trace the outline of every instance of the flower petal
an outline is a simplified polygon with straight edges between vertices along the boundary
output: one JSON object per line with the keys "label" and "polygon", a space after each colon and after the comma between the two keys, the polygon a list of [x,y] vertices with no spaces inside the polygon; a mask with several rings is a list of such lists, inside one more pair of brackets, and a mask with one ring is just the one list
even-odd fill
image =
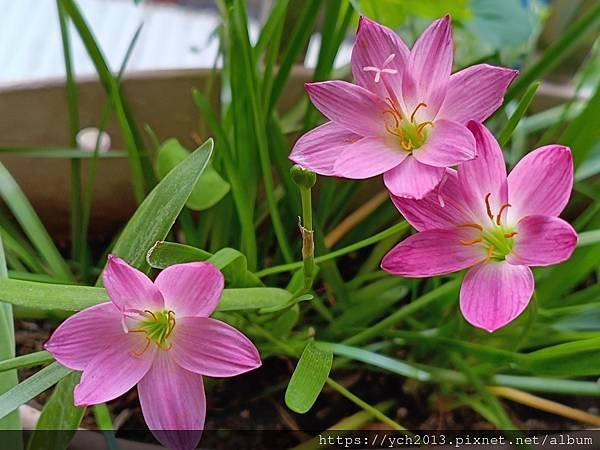
{"label": "flower petal", "polygon": [[514,168],[508,176],[509,199],[512,206],[508,212],[509,219],[516,221],[527,215],[538,215],[558,216],[568,203],[573,185],[573,161],[571,152],[568,147],[557,145],[550,145],[536,149],[524,157]]}
{"label": "flower petal", "polygon": [[[390,79],[392,84],[401,83],[402,72],[409,55],[409,49],[399,36],[390,29],[362,16],[359,21],[356,39],[353,47],[351,60],[353,76],[357,83],[383,98],[389,95],[382,78]],[[388,69],[388,71],[380,74],[376,81],[376,73],[368,68]],[[394,55],[389,61],[390,55]]]}
{"label": "flower petal", "polygon": [[206,406],[205,394],[202,377],[186,370],[177,365],[167,352],[160,352],[151,368],[138,385],[138,392],[143,415],[148,427],[157,439],[167,448],[187,450],[195,449],[200,439],[205,422]]}
{"label": "flower petal", "polygon": [[131,266],[121,258],[109,254],[107,266],[103,273],[103,279],[104,285],[112,302],[122,311],[129,310],[135,310],[142,311],[147,309],[152,310],[159,310],[163,309],[164,305],[163,299],[159,291],[145,274]]}
{"label": "flower petal", "polygon": [[412,152],[413,156],[421,163],[437,167],[447,167],[459,164],[466,161],[474,159],[476,156],[475,141],[473,135],[465,126],[452,121],[442,119],[435,121],[423,146]]}
{"label": "flower petal", "polygon": [[507,203],[508,193],[506,179],[506,169],[503,154],[496,140],[486,127],[477,122],[470,121],[467,126],[474,135],[477,155],[476,159],[461,164],[458,168],[458,176],[464,195],[465,202],[480,220],[489,221],[486,204],[486,196],[490,193],[489,204],[492,214],[497,214],[503,205]]}
{"label": "flower petal", "polygon": [[174,310],[177,322],[180,318],[191,316],[208,317],[214,310],[218,304],[224,289],[224,278],[222,274],[213,264],[206,262],[195,262],[189,263],[172,265],[163,270],[156,278],[155,284],[162,294],[165,300],[165,309]]}
{"label": "flower petal", "polygon": [[419,231],[435,229],[450,229],[460,225],[474,222],[472,213],[462,202],[463,195],[456,172],[451,169],[447,169],[442,181],[436,189],[428,194],[421,201],[410,198],[391,196],[393,203],[410,224]]}
{"label": "flower petal", "polygon": [[428,105],[427,112],[432,115],[436,114],[444,100],[451,71],[453,58],[452,35],[451,21],[449,15],[433,22],[417,40],[411,50],[406,69],[403,74],[402,87],[404,101],[408,111],[412,111],[418,103],[423,102]]}
{"label": "flower petal", "polygon": [[384,101],[371,92],[364,88],[344,81],[335,80],[315,83],[306,83],[305,87],[312,102],[326,117],[350,131],[363,136],[378,136],[385,132],[383,112],[390,107]]}
{"label": "flower petal", "polygon": [[460,293],[460,308],[465,319],[474,326],[492,332],[505,325],[517,317],[526,307],[533,293],[534,285],[533,275],[529,267],[513,265],[505,261],[493,261],[486,263],[482,263],[470,269],[463,281]]}
{"label": "flower petal", "polygon": [[578,237],[572,226],[562,219],[555,217],[536,215],[524,217],[519,221],[516,227],[515,245],[512,251],[506,258],[508,262],[515,265],[544,266],[560,263],[570,258],[577,245]]}
{"label": "flower petal", "polygon": [[254,345],[246,336],[226,323],[210,318],[192,317],[177,321],[173,337],[173,347],[171,351],[173,358],[181,367],[196,373],[213,377],[227,377],[237,375],[259,367],[261,363],[258,351]]}
{"label": "flower petal", "polygon": [[74,401],[77,406],[91,405],[106,402],[114,399],[125,393],[138,383],[151,367],[156,353],[156,346],[150,345],[146,348],[147,340],[139,333],[127,333],[118,345],[111,345],[95,356],[85,367],[79,384],[74,389]]}
{"label": "flower petal", "polygon": [[486,253],[482,245],[465,245],[460,241],[471,241],[479,235],[478,231],[470,228],[457,228],[446,230],[428,230],[417,233],[402,241],[386,254],[381,263],[382,269],[393,274],[406,277],[426,277],[446,274],[458,271],[471,266],[485,259]]}
{"label": "flower petal", "polygon": [[444,168],[435,167],[423,164],[419,162],[413,157],[409,155],[401,164],[384,173],[384,182],[390,193],[396,196],[418,199],[422,199],[426,195],[435,189],[440,183],[445,172]]}
{"label": "flower petal", "polygon": [[295,144],[289,157],[294,162],[310,170],[319,174],[329,176],[334,175],[334,165],[335,161],[345,148],[349,145],[361,139],[361,136],[347,130],[343,127],[333,122],[327,122],[301,136]]}
{"label": "flower petal", "polygon": [[74,370],[83,370],[92,359],[109,346],[120,345],[120,340],[125,339],[126,335],[122,323],[122,314],[112,302],[106,302],[83,310],[70,317],[59,326],[44,346],[60,364]]}
{"label": "flower petal", "polygon": [[516,70],[484,64],[478,64],[462,70],[450,76],[445,99],[437,117],[448,119],[465,124],[470,120],[482,122],[501,106],[507,87],[518,74]]}
{"label": "flower petal", "polygon": [[395,167],[399,164],[407,157],[407,153],[398,149],[392,148],[383,138],[365,137],[352,144],[347,145],[336,160],[334,166],[334,171],[335,175],[347,178],[356,179],[360,179],[369,178],[383,173]]}

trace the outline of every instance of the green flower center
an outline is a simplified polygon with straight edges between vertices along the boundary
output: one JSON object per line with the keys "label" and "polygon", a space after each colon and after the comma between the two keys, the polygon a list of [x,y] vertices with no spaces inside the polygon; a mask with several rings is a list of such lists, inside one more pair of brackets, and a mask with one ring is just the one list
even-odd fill
{"label": "green flower center", "polygon": [[176,325],[175,314],[172,310],[168,310],[153,312],[146,309],[143,313],[144,318],[139,321],[137,328],[129,331],[132,332],[145,333],[146,341],[146,345],[141,352],[135,352],[138,356],[142,355],[152,343],[156,344],[161,350],[170,350],[171,346],[168,341]]}
{"label": "green flower center", "polygon": [[408,119],[404,117],[401,112],[392,101],[389,97],[387,100],[389,107],[383,113],[385,120],[385,127],[388,133],[397,139],[401,149],[409,153],[416,149],[420,148],[426,141],[429,129],[434,124],[430,121],[417,122],[416,118],[416,113],[422,107],[427,107],[427,103],[419,103],[415,108]]}
{"label": "green flower center", "polygon": [[491,206],[489,200],[491,195],[489,192],[485,197],[486,208],[487,214],[491,221],[491,226],[485,227],[479,224],[465,224],[461,227],[467,227],[476,229],[480,231],[480,235],[468,241],[460,240],[461,244],[468,245],[483,244],[486,250],[487,256],[486,261],[492,260],[499,261],[505,260],[506,256],[511,253],[515,244],[514,238],[517,234],[514,227],[502,224],[502,215],[505,210],[511,206],[509,203],[502,205],[497,215],[492,214]]}

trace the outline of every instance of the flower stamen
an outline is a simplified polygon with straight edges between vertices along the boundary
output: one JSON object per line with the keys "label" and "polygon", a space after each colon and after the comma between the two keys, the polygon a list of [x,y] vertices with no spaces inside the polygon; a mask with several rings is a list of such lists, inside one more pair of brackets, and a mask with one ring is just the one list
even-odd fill
{"label": "flower stamen", "polygon": [[433,127],[433,122],[429,121],[428,121],[420,123],[417,127],[416,130],[417,137],[418,136],[422,138],[422,134],[421,134],[424,128],[429,125]]}
{"label": "flower stamen", "polygon": [[491,193],[487,193],[485,197],[485,201],[487,214],[490,219],[494,222],[494,216],[491,209],[490,200]]}
{"label": "flower stamen", "polygon": [[467,227],[476,229],[482,232],[484,231],[484,227],[479,224],[473,223],[469,223],[465,224],[457,225],[460,227]]}
{"label": "flower stamen", "polygon": [[[422,102],[420,102],[415,108],[412,113],[410,117],[410,119],[411,123],[415,123],[415,116],[418,110],[422,107],[426,107],[428,106],[426,103]],[[430,121],[429,123],[431,123]]]}
{"label": "flower stamen", "polygon": [[133,355],[140,357],[141,356],[146,352],[150,345],[152,341],[151,342],[150,338],[146,337],[146,343],[144,347],[141,352],[133,352]]}
{"label": "flower stamen", "polygon": [[466,240],[460,240],[459,242],[463,245],[468,246],[473,245],[479,243],[483,241],[482,237],[476,237],[478,238],[473,238],[475,239],[464,241]]}
{"label": "flower stamen", "polygon": [[485,263],[488,263],[491,259],[495,250],[495,246],[490,244],[487,250],[487,255],[485,261]]}
{"label": "flower stamen", "polygon": [[511,207],[511,205],[507,203],[507,204],[502,205],[497,216],[496,221],[497,225],[501,225],[501,217],[504,210],[510,207]]}

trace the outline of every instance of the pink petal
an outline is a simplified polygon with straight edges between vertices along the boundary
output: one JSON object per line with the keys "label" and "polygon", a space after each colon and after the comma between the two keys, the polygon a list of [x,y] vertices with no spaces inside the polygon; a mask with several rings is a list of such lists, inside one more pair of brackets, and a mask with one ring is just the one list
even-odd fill
{"label": "pink petal", "polygon": [[312,102],[326,117],[350,131],[363,136],[378,136],[385,132],[385,122],[383,112],[390,107],[381,99],[371,92],[364,88],[344,81],[335,80],[315,83],[306,83],[305,87]]}
{"label": "pink petal", "polygon": [[[385,81],[393,84],[400,83],[404,66],[409,55],[409,49],[398,35],[390,29],[362,16],[359,21],[355,43],[353,47],[351,60],[353,76],[357,83],[383,98],[389,95],[385,86]],[[377,82],[375,80],[376,72],[364,70],[366,68],[388,69],[397,73],[383,72]],[[391,54],[395,56],[384,66],[384,64]]]}
{"label": "pink petal", "polygon": [[334,171],[335,175],[347,178],[356,179],[363,179],[375,176],[394,168],[404,160],[408,154],[400,149],[394,148],[382,138],[369,137],[365,137],[354,143],[346,146],[335,162],[334,167]]}
{"label": "pink petal", "polygon": [[145,274],[131,266],[122,259],[109,254],[107,266],[103,273],[103,277],[104,285],[112,302],[122,311],[129,310],[162,310],[164,306],[163,298],[158,290],[151,281]]}
{"label": "pink petal", "polygon": [[122,324],[122,314],[112,302],[107,302],[90,307],[70,317],[59,326],[44,346],[60,364],[74,370],[83,370],[92,359],[109,346],[119,345],[120,340],[125,338],[125,333]]}
{"label": "pink petal", "polygon": [[117,345],[110,345],[103,351],[99,353],[85,366],[81,380],[74,390],[74,401],[77,406],[91,405],[106,402],[114,399],[127,392],[141,380],[151,367],[156,353],[156,345],[150,345],[146,348],[147,341],[142,333],[129,333],[124,335]]}
{"label": "pink petal", "polygon": [[456,172],[451,169],[447,169],[444,178],[438,187],[420,200],[409,198],[391,196],[393,203],[410,224],[419,231],[435,229],[449,229],[454,228],[458,225],[462,225],[474,222],[473,216],[471,212],[464,204],[462,200],[463,195]]}
{"label": "pink petal", "polygon": [[475,142],[473,135],[465,126],[452,121],[442,119],[436,120],[430,129],[425,144],[413,152],[413,156],[421,163],[437,167],[447,167],[459,164],[466,161],[474,159],[476,155]]}
{"label": "pink petal", "polygon": [[451,72],[453,57],[453,49],[451,21],[449,15],[433,22],[417,40],[410,52],[407,68],[404,72],[402,84],[403,96],[409,112],[419,103],[424,101],[428,106],[427,110],[432,116],[436,114],[444,100]]}
{"label": "pink petal", "polygon": [[224,289],[224,278],[222,274],[213,264],[205,262],[194,262],[190,263],[172,265],[163,270],[155,280],[155,284],[162,294],[165,300],[165,309],[174,311],[176,319],[179,323],[180,318],[190,316],[208,317],[214,310],[218,304]]}
{"label": "pink petal", "polygon": [[448,119],[465,124],[471,119],[481,123],[490,116],[501,105],[508,86],[517,75],[518,71],[510,69],[483,64],[478,64],[462,70],[450,76],[445,99],[437,117]]}
{"label": "pink petal", "polygon": [[187,450],[195,449],[200,439],[205,421],[206,403],[202,377],[178,366],[167,352],[160,352],[151,368],[138,385],[138,392],[143,415],[148,427],[159,441],[167,448]]}
{"label": "pink petal", "polygon": [[515,265],[544,266],[560,263],[570,258],[577,245],[578,237],[572,226],[562,219],[555,217],[536,215],[524,217],[519,221],[516,227],[515,245],[512,251],[506,258],[508,262]]}
{"label": "pink petal", "polygon": [[458,271],[471,266],[485,259],[486,253],[482,245],[464,245],[461,241],[471,241],[479,235],[479,231],[469,228],[457,228],[446,230],[428,230],[417,233],[402,241],[386,254],[381,263],[382,269],[393,274],[406,277],[426,277],[446,274]]}
{"label": "pink petal", "polygon": [[497,215],[503,205],[507,203],[508,193],[506,179],[506,169],[503,154],[496,140],[486,127],[477,122],[469,121],[468,127],[474,135],[476,146],[477,155],[476,159],[461,164],[458,169],[458,177],[464,193],[464,201],[481,221],[491,221],[487,214],[486,197],[490,193],[489,205],[493,215]]}
{"label": "pink petal", "polygon": [[258,351],[252,342],[240,332],[226,323],[210,318],[193,317],[177,321],[174,333],[174,344],[171,352],[174,359],[181,367],[196,373],[213,377],[227,377],[237,375],[259,367],[261,363]]}
{"label": "pink petal", "polygon": [[524,157],[514,168],[508,177],[509,200],[512,206],[507,213],[510,219],[516,221],[527,215],[538,215],[558,216],[568,202],[573,185],[573,163],[571,151],[568,147],[557,145],[550,145],[536,149]]}
{"label": "pink petal", "polygon": [[334,175],[334,163],[336,159],[348,145],[353,144],[362,137],[347,130],[343,127],[332,122],[328,122],[302,135],[295,144],[289,157],[294,162],[319,174],[329,176]]}
{"label": "pink petal", "polygon": [[525,309],[533,293],[534,285],[533,275],[529,267],[513,265],[505,261],[492,261],[487,263],[482,263],[470,269],[462,283],[460,295],[460,308],[465,319],[474,326],[492,332],[512,321]]}
{"label": "pink petal", "polygon": [[435,167],[423,164],[419,162],[413,157],[409,156],[399,165],[384,174],[384,182],[390,193],[396,196],[418,199],[422,199],[426,195],[435,189],[440,183],[445,172],[444,168]]}

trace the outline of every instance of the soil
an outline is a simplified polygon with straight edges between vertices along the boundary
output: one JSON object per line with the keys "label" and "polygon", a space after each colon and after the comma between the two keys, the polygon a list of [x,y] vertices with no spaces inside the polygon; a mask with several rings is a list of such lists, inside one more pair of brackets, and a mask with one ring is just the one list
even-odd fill
{"label": "soil", "polygon": [[[260,369],[244,375],[225,380],[205,379],[207,394],[207,413],[206,430],[224,430],[204,433],[202,446],[208,448],[246,448],[250,437],[257,438],[256,433],[245,433],[241,430],[279,430],[278,439],[283,440],[278,448],[288,447],[304,441],[359,410],[356,406],[326,387],[309,413],[302,415],[294,413],[285,407],[284,397],[285,388],[294,368],[294,361],[282,358],[268,358]],[[410,430],[493,430],[494,426],[468,407],[453,407],[454,398],[443,394],[432,385],[419,383],[393,375],[365,370],[336,371],[335,379],[372,405],[393,398],[399,406],[394,410],[387,411],[388,415]],[[118,437],[152,442],[152,437],[146,431],[135,388],[127,394],[109,403]],[[556,430],[583,429],[581,424],[506,401],[506,410],[515,424],[523,430]],[[31,321],[17,320],[16,325],[16,342],[19,355],[40,351],[55,326],[48,321]],[[555,400],[595,413],[593,399],[553,396]],[[40,409],[50,394],[50,389],[29,402],[31,406]],[[81,426],[90,429],[96,429],[93,415],[88,411]],[[40,368],[19,370],[20,380],[30,376]],[[371,423],[366,428],[382,430],[389,427],[380,423]]]}

